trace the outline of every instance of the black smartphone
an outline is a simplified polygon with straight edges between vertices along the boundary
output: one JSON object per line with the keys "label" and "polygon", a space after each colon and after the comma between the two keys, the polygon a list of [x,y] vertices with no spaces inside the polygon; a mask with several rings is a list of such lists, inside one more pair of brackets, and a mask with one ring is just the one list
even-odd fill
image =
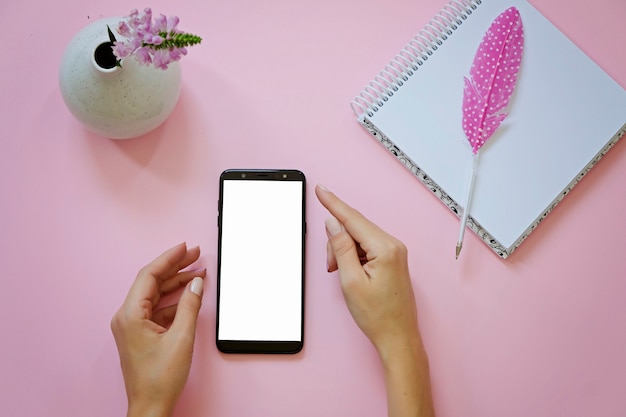
{"label": "black smartphone", "polygon": [[221,173],[218,208],[218,273],[216,342],[218,349],[226,353],[297,353],[302,349],[304,332],[304,283],[306,223],[305,218],[305,175],[297,170],[228,170]]}

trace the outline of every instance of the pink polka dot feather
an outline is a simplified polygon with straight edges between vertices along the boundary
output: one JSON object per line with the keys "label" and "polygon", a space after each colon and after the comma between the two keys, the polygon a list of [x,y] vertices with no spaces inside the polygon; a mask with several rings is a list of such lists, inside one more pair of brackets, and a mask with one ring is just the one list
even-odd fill
{"label": "pink polka dot feather", "polygon": [[470,76],[464,78],[463,117],[462,122],[464,131],[475,155],[508,115],[503,110],[508,104],[515,87],[521,63],[524,41],[524,34],[522,20],[519,12],[515,7],[511,7],[499,15],[493,22],[485,34],[479,46],[470,70]]}

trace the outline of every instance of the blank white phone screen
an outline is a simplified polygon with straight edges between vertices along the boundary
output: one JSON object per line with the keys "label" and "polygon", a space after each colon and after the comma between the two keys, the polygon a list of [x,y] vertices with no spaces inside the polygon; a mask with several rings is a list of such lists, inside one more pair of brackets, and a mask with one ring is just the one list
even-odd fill
{"label": "blank white phone screen", "polygon": [[267,341],[301,341],[302,283],[303,183],[298,181],[230,180],[224,180],[222,198],[221,265],[218,340]]}

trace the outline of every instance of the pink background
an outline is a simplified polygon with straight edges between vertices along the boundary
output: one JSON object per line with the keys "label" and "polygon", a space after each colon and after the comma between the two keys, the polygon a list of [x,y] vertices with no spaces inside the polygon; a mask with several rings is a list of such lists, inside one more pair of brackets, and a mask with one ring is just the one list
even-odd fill
{"label": "pink background", "polygon": [[[3,1],[0,10],[3,43],[0,85],[0,277],[1,281],[0,416],[112,416],[125,414],[126,401],[118,359],[109,324],[139,268],[167,248],[183,240],[203,248],[201,262],[209,271],[191,375],[175,414],[179,416],[380,416],[386,413],[384,385],[378,357],[346,311],[336,276],[325,273],[325,212],[314,198],[313,185],[321,182],[407,244],[424,340],[430,359],[437,416],[493,417],[508,416],[626,416],[626,223],[626,143],[622,140],[509,259],[502,262],[472,234],[468,234],[461,259],[453,260],[459,221],[357,124],[348,103],[443,5],[445,0],[320,0],[313,2],[277,0],[152,1],[153,11],[181,16],[181,28],[205,37],[183,61],[183,92],[174,114],[161,128],[141,138],[118,142],[88,133],[64,107],[56,80],[63,47],[82,26],[102,17],[126,14],[131,7],[145,7],[120,0],[66,0],[61,4],[40,0]],[[214,344],[215,318],[216,218],[219,173],[226,168],[300,168],[309,177],[305,349],[296,356],[229,356],[218,353]],[[535,5],[622,85],[626,87],[625,2],[621,0],[586,1],[533,0]]]}

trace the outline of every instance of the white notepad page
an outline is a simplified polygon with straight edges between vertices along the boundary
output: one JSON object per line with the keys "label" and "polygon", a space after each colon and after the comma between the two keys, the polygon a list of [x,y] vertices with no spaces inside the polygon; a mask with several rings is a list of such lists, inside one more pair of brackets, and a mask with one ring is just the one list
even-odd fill
{"label": "white notepad page", "polygon": [[626,121],[626,91],[595,64],[554,26],[526,1],[483,0],[481,4],[385,104],[368,119],[458,203],[463,205],[473,156],[462,128],[463,77],[468,75],[476,50],[485,32],[494,18],[511,5],[518,8],[524,25],[525,47],[517,86],[508,108],[509,115],[481,151],[470,215],[506,248],[511,248],[537,220],[560,194],[623,127]]}

